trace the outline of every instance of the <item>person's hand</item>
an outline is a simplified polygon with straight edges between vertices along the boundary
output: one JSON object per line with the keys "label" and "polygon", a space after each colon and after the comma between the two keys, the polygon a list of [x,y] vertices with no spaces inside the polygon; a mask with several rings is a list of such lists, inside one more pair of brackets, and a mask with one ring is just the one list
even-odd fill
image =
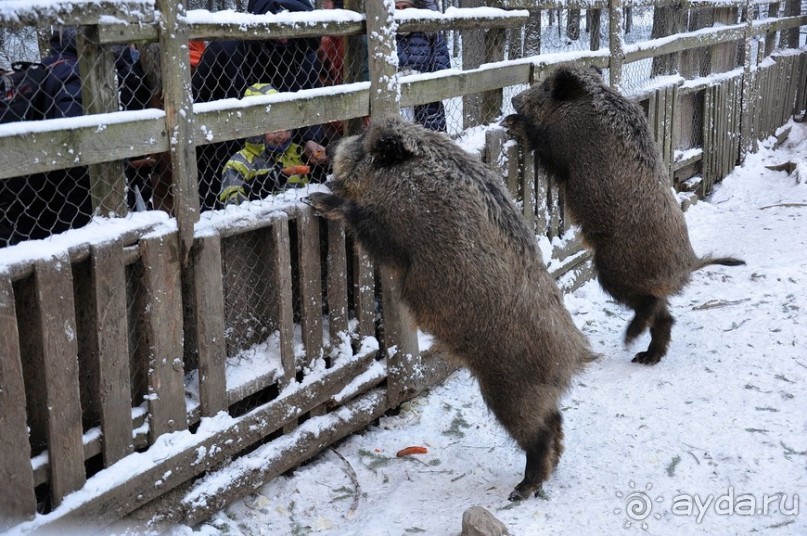
{"label": "person's hand", "polygon": [[328,163],[329,159],[326,153],[325,147],[311,140],[310,140],[305,143],[304,149],[304,153],[311,164],[323,165]]}
{"label": "person's hand", "polygon": [[243,187],[231,187],[222,192],[221,198],[225,206],[234,205],[238,205],[248,200],[246,193]]}

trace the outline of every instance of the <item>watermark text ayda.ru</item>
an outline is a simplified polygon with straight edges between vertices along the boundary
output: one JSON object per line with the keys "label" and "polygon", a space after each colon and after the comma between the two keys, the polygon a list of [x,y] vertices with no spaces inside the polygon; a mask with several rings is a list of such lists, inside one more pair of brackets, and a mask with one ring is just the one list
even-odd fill
{"label": "watermark text ayda.ru", "polygon": [[788,495],[783,493],[765,494],[758,496],[748,493],[735,493],[734,487],[729,487],[726,494],[710,494],[705,496],[697,494],[682,494],[674,496],[672,500],[671,511],[673,515],[694,517],[699,524],[708,513],[721,516],[739,515],[746,516],[765,516],[775,513],[787,516],[797,516],[799,512],[799,498],[797,494]]}
{"label": "watermark text ayda.ru", "polygon": [[669,506],[669,511],[672,515],[690,517],[700,524],[707,515],[728,516],[766,516],[775,514],[794,517],[799,515],[800,499],[798,494],[777,493],[757,495],[749,493],[738,493],[733,486],[728,488],[725,493],[711,494],[676,494],[669,503],[663,496],[653,496],[651,484],[647,484],[644,490],[638,488],[634,482],[629,482],[630,490],[624,493],[618,490],[617,496],[624,501],[623,508],[614,509],[616,514],[624,514],[626,518],[624,524],[626,528],[637,525],[647,530],[649,522],[662,519],[662,514]]}

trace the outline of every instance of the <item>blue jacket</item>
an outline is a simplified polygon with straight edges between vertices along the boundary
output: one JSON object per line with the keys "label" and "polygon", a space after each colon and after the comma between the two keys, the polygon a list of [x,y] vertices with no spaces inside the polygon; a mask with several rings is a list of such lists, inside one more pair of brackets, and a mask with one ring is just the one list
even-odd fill
{"label": "blue jacket", "polygon": [[[413,32],[408,34],[398,34],[397,39],[397,50],[399,66],[399,71],[408,69],[424,73],[429,73],[450,68],[450,57],[446,41],[441,33],[428,34],[423,32]],[[446,132],[446,122],[444,108],[440,101],[414,107],[415,120],[428,129]],[[433,8],[425,4],[417,7],[427,8]]]}
{"label": "blue jacket", "polygon": [[42,86],[43,91],[50,104],[44,116],[48,119],[81,116],[83,113],[81,91],[81,81],[78,62],[76,39],[76,31],[72,28],[64,28],[61,33],[55,32],[50,41],[51,50],[49,56],[43,58],[42,63],[50,68],[51,75],[46,78]]}

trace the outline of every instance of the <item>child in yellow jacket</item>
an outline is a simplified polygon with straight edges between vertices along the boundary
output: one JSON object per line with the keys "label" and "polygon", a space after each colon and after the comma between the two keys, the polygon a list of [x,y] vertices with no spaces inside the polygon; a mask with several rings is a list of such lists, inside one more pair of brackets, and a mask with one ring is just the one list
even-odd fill
{"label": "child in yellow jacket", "polygon": [[[289,130],[280,130],[247,139],[244,148],[233,155],[225,165],[222,172],[222,188],[218,199],[225,204],[237,204],[247,200],[261,199],[290,187],[301,187],[308,184],[311,167],[303,161],[303,155],[311,164],[323,164],[327,162],[324,147],[311,141],[302,146],[292,141],[293,132]],[[267,84],[255,84],[248,89],[244,96],[272,94],[278,92]]]}

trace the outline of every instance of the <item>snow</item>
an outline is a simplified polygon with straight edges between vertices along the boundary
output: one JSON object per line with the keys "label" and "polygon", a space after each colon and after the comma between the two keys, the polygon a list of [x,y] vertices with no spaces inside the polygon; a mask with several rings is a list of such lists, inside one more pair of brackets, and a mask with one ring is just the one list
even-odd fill
{"label": "snow", "polygon": [[[755,531],[783,535],[806,534],[807,517],[799,497],[807,487],[807,355],[804,350],[807,333],[800,313],[807,305],[807,186],[794,175],[764,167],[792,161],[800,172],[807,161],[807,124],[791,124],[793,130],[783,146],[774,151],[772,138],[686,214],[695,250],[744,258],[747,267],[710,266],[696,273],[690,286],[671,302],[676,321],[669,355],[656,367],[641,367],[629,360],[647,341],[647,336],[626,350],[620,340],[631,314],[604,294],[594,281],[565,297],[577,323],[602,357],[581,374],[562,403],[567,447],[557,471],[545,485],[546,496],[512,504],[505,498],[522,476],[524,456],[486,410],[474,379],[461,370],[429,393],[405,404],[398,415],[385,417],[364,433],[349,437],[289,476],[281,476],[224,510],[199,527],[172,527],[175,534],[309,534],[348,535],[459,534],[462,512],[475,504],[485,507],[506,524],[512,534],[698,534],[743,534]],[[426,446],[428,454],[397,459],[395,452],[410,445]],[[652,506],[646,517],[639,515],[644,504]]]}

